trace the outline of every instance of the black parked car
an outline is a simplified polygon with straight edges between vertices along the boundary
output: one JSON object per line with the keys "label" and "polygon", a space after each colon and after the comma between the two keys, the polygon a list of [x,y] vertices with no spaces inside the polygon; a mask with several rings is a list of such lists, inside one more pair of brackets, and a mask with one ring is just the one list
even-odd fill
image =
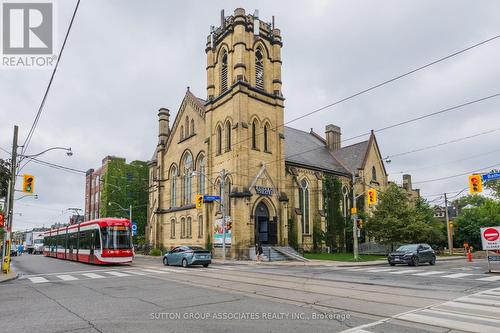
{"label": "black parked car", "polygon": [[433,249],[427,244],[410,244],[401,246],[394,252],[389,253],[388,257],[388,261],[391,266],[398,264],[407,264],[413,266],[417,266],[421,263],[427,262],[431,265],[434,265],[436,261],[436,256]]}

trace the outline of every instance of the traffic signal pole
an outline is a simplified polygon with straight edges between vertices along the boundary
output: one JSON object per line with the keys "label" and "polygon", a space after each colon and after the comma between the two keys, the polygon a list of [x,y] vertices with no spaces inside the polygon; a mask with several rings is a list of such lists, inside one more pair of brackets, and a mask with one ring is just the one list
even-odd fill
{"label": "traffic signal pole", "polygon": [[448,246],[449,250],[449,254],[452,255],[453,253],[453,248],[452,235],[451,233],[449,220],[448,207],[447,193],[444,193],[445,205],[445,216],[447,232]]}
{"label": "traffic signal pole", "polygon": [[15,124],[14,129],[13,140],[10,170],[10,177],[8,191],[6,213],[6,232],[3,240],[2,263],[2,270],[4,273],[8,273],[10,269],[10,255],[11,235],[13,218],[13,214],[14,194],[16,177],[17,165],[18,132],[18,126]]}
{"label": "traffic signal pole", "polygon": [[[352,217],[353,225],[353,253],[354,259],[355,261],[359,260],[358,236],[358,230],[356,221],[357,219],[357,214],[352,214],[351,219]],[[357,207],[356,203],[355,184],[355,175],[353,171],[352,176],[352,207]]]}

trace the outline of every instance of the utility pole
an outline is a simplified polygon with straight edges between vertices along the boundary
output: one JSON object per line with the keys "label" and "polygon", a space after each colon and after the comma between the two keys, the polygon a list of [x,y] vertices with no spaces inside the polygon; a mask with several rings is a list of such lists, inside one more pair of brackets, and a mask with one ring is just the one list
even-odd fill
{"label": "utility pole", "polygon": [[449,254],[452,255],[453,253],[453,247],[452,236],[450,228],[449,221],[448,206],[447,193],[444,193],[445,205],[445,216],[447,232],[448,246],[449,250]]}
{"label": "utility pole", "polygon": [[130,204],[129,207],[129,220],[131,224],[132,222],[132,204]]}
{"label": "utility pole", "polygon": [[[6,233],[4,237],[3,243],[2,262],[2,272],[8,273],[10,269],[10,243],[12,227],[13,217],[13,209],[15,185],[17,169],[17,159],[18,137],[18,126],[15,124],[14,129],[12,150],[11,161],[11,167],[9,184],[7,202],[7,206],[6,210],[7,214],[6,222]],[[8,245],[9,249],[6,249]]]}
{"label": "utility pole", "polygon": [[[353,251],[354,259],[355,261],[359,260],[358,238],[358,230],[356,221],[357,219],[357,213],[353,214],[351,214],[351,215],[353,222]],[[355,183],[355,175],[353,171],[352,176],[352,208],[357,208],[356,205]]]}
{"label": "utility pole", "polygon": [[223,252],[223,261],[225,264],[226,260],[226,231],[225,200],[225,183],[226,173],[225,169],[222,169],[220,173],[221,179],[221,184],[220,182],[221,190],[221,199],[220,197],[221,206],[222,220],[223,220],[222,224],[223,228],[223,242],[222,246]]}

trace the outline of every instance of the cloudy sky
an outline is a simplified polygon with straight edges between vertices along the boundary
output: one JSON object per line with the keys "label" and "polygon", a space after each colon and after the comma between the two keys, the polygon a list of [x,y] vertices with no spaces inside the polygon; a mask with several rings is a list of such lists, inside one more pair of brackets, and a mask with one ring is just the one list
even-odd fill
{"label": "cloudy sky", "polygon": [[[205,97],[206,77],[205,44],[210,25],[218,25],[220,10],[225,9],[227,15],[237,7],[243,7],[249,12],[259,9],[261,19],[270,21],[273,14],[283,37],[283,92],[286,99],[285,122],[289,120],[466,47],[500,34],[500,3],[496,1],[325,1],[182,1],[82,0],[54,82],[28,151],[34,153],[55,146],[73,147],[74,155],[68,158],[62,151],[53,151],[43,155],[43,160],[82,170],[98,167],[105,155],[123,156],[129,160],[146,160],[151,157],[157,138],[157,110],[164,106],[176,113],[187,86],[199,97]],[[341,127],[345,138],[500,92],[500,38],[494,41],[336,106],[289,124],[295,128],[323,133],[325,124],[332,123]],[[432,201],[438,193],[459,191],[468,184],[465,176],[430,182],[423,181],[460,174],[500,163],[500,130],[451,144],[393,158],[386,166],[392,180],[400,183],[402,172],[410,171],[416,187]],[[480,103],[379,133],[377,137],[382,154],[389,156],[500,128],[500,96]],[[40,199],[25,198],[16,202],[15,211],[23,215],[15,217],[14,230],[68,221],[67,207],[84,207],[84,176],[29,163],[23,171],[36,175],[36,190]],[[10,151],[13,125],[20,125],[20,141],[26,137],[51,74],[48,70],[0,70],[0,147]],[[62,41],[76,1],[58,1],[56,17],[58,21],[57,39]],[[0,158],[7,158],[8,154],[0,150]]]}

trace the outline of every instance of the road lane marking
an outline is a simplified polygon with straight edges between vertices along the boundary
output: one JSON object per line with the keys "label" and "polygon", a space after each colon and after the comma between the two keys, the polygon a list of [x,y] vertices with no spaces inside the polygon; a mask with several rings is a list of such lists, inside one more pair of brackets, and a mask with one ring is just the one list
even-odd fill
{"label": "road lane marking", "polygon": [[82,275],[87,277],[90,278],[94,279],[95,278],[104,278],[106,277],[98,274],[92,273],[83,273]]}
{"label": "road lane marking", "polygon": [[163,270],[147,269],[142,269],[142,271],[144,271],[152,273],[168,273],[168,272]]}
{"label": "road lane marking", "polygon": [[131,276],[131,275],[120,272],[114,271],[106,271],[108,272],[104,272],[104,273],[119,277]]}
{"label": "road lane marking", "polygon": [[460,278],[473,275],[475,274],[465,273],[454,273],[456,274],[445,275],[440,277],[447,278]]}
{"label": "road lane marking", "polygon": [[398,269],[390,268],[384,268],[380,269],[373,269],[366,272],[385,272],[394,271]]}
{"label": "road lane marking", "polygon": [[420,276],[426,276],[438,274],[443,274],[447,272],[441,271],[427,271],[429,272],[425,272],[413,274],[411,275]]}
{"label": "road lane marking", "polygon": [[57,279],[58,278],[64,281],[71,281],[78,280],[78,278],[71,275],[57,275]]}
{"label": "road lane marking", "polygon": [[27,278],[33,283],[43,283],[48,282],[50,281],[43,277],[29,277],[31,278]]}
{"label": "road lane marking", "polygon": [[389,272],[387,273],[394,274],[399,274],[414,273],[419,272],[422,270],[412,269],[406,269],[404,270],[400,270],[393,272]]}
{"label": "road lane marking", "polygon": [[498,281],[500,280],[500,276],[491,276],[483,278],[476,279],[476,280],[483,281]]}

